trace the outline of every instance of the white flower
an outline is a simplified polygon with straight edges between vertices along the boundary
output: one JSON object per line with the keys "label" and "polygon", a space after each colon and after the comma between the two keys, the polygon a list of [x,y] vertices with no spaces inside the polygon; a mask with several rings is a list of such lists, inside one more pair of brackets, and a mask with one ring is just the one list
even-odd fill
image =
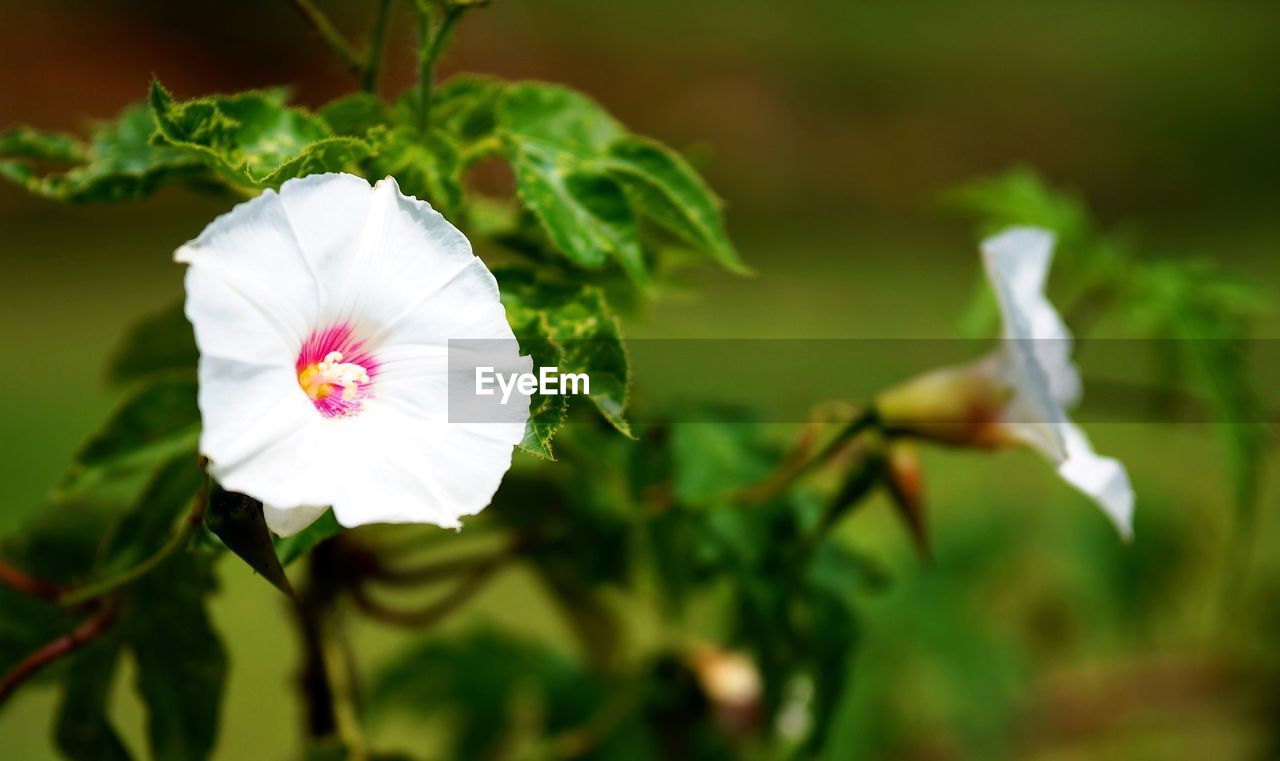
{"label": "white flower", "polygon": [[934,371],[883,394],[876,405],[888,427],[968,446],[1003,446],[1018,444],[1033,447],[1054,464],[1062,478],[1093,499],[1127,539],[1131,536],[1134,495],[1126,470],[1117,460],[1096,455],[1083,431],[1069,420],[1064,410],[1080,401],[1082,389],[1079,373],[1071,359],[1072,335],[1043,293],[1052,257],[1053,235],[1041,228],[1011,228],[982,242],[983,261],[1003,319],[1003,340],[998,350],[976,363]]}
{"label": "white flower", "polygon": [[268,525],[279,535],[295,534],[331,507],[341,525],[414,522],[450,527],[487,506],[511,463],[514,445],[522,438],[527,408],[502,423],[449,423],[448,346],[449,339],[502,339],[499,363],[528,373],[532,361],[520,356],[491,272],[472,253],[468,240],[426,203],[402,194],[392,177],[371,186],[360,177],[326,173],[286,182],[278,193],[270,190],[213,221],[198,238],[177,250],[175,260],[188,264],[186,313],[194,327],[200,354],[201,451],[209,460],[210,474],[225,488],[262,500]]}

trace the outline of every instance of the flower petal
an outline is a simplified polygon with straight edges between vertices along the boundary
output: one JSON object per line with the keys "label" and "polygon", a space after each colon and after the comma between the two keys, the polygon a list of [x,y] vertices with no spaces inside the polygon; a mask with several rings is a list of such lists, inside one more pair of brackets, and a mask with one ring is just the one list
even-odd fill
{"label": "flower petal", "polygon": [[276,508],[268,504],[264,504],[264,516],[267,526],[273,533],[282,538],[294,535],[308,527],[317,520],[329,509],[328,505],[319,507],[309,506],[301,506],[289,509]]}
{"label": "flower petal", "polygon": [[281,338],[284,355],[294,354],[316,322],[320,304],[316,284],[279,195],[271,189],[217,218],[194,240],[178,249],[175,260],[189,264],[187,312],[195,327],[197,342],[202,351],[249,361],[279,361],[276,352],[260,352],[265,339],[255,339],[252,331],[263,332],[264,326]]}
{"label": "flower petal", "polygon": [[351,260],[364,235],[374,191],[365,179],[348,174],[328,173],[289,180],[280,188],[279,197],[303,260],[314,281],[321,303],[332,301],[339,286],[347,275]]}
{"label": "flower petal", "polygon": [[1040,228],[1014,227],[982,242],[983,259],[1003,318],[1005,340],[1013,344],[1012,350],[1031,357],[1041,370],[1052,400],[1063,407],[1075,406],[1081,396],[1081,384],[1078,371],[1071,360],[1072,334],[1044,293],[1054,242],[1053,233]]}
{"label": "flower petal", "polygon": [[315,410],[297,385],[296,375],[292,367],[278,367],[246,363],[213,355],[203,355],[199,364],[199,402],[203,424],[200,443],[201,452],[216,464],[230,464],[246,458],[270,445],[286,434],[304,426],[315,417]]}
{"label": "flower petal", "polygon": [[[371,342],[375,344],[405,316],[433,297],[465,268],[477,266],[487,271],[473,254],[465,236],[426,203],[402,194],[392,177],[377,182],[372,191],[363,233],[355,251],[347,257],[346,271],[340,281],[340,291],[329,305],[325,319],[331,323],[350,321],[372,331]],[[497,300],[495,283],[492,300]],[[459,338],[489,336],[449,336]]]}
{"label": "flower petal", "polygon": [[1077,426],[1069,424],[1064,427],[1067,453],[1067,459],[1057,468],[1060,476],[1085,494],[1092,498],[1112,521],[1126,541],[1132,537],[1132,520],[1135,497],[1126,469],[1117,459],[1097,455],[1084,432]]}
{"label": "flower petal", "polygon": [[351,437],[343,465],[361,474],[359,482],[339,496],[333,504],[336,519],[346,528],[373,523],[431,523],[448,529],[460,526],[459,518],[477,513],[489,504],[511,462],[515,445],[523,435],[523,425],[429,423],[415,419],[407,426],[399,414],[387,406],[372,406],[351,423],[358,424],[359,434]]}

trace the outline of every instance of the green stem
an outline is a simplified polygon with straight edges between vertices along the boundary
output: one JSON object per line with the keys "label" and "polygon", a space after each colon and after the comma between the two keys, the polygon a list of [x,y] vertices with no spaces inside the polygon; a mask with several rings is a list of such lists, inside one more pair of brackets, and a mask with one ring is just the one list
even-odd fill
{"label": "green stem", "polygon": [[752,503],[765,502],[778,496],[807,474],[827,461],[854,437],[879,423],[878,414],[874,406],[869,405],[859,413],[857,417],[848,423],[815,455],[807,456],[808,443],[801,443],[793,454],[788,456],[777,470],[763,481],[739,491],[736,496],[741,502]]}
{"label": "green stem", "polygon": [[432,32],[432,20],[428,0],[416,0],[415,5],[419,18],[419,68],[418,128],[420,132],[426,132],[429,126],[431,101],[437,61],[447,47],[455,25],[468,8],[464,6],[455,6],[447,8],[438,27]]}
{"label": "green stem", "polygon": [[363,76],[365,66],[349,43],[323,12],[316,7],[311,0],[290,0],[291,4],[298,10],[338,57],[350,72],[358,78]]}
{"label": "green stem", "polygon": [[383,54],[390,15],[391,0],[380,0],[373,23],[361,81],[361,87],[363,91],[376,94],[379,84]]}
{"label": "green stem", "polygon": [[205,474],[200,490],[195,499],[192,510],[163,546],[156,553],[129,569],[117,575],[67,592],[58,597],[58,603],[65,607],[76,607],[92,600],[99,598],[128,585],[149,573],[175,552],[185,547],[197,527],[202,524],[208,500],[208,476]]}

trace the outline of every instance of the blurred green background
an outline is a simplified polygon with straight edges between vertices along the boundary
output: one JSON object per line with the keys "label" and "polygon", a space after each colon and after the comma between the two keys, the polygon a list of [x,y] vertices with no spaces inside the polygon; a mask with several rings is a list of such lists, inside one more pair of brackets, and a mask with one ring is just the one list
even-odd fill
{"label": "blurred green background", "polygon": [[[936,193],[961,181],[1024,163],[1083,195],[1105,223],[1120,225],[1163,256],[1208,255],[1249,279],[1280,287],[1280,44],[1280,4],[1271,1],[1077,0],[1071,3],[813,0],[778,4],[735,0],[498,0],[468,18],[443,68],[566,82],[591,93],[629,126],[691,152],[729,204],[729,228],[758,277],[746,280],[711,272],[633,321],[632,337],[949,337],[978,277],[972,229],[937,208]],[[1090,428],[1098,448],[1128,462],[1139,494],[1135,545],[1121,547],[1099,514],[1028,453],[985,455],[928,450],[924,464],[937,563],[922,566],[885,504],[873,503],[844,527],[850,542],[885,560],[896,580],[889,592],[868,597],[855,695],[843,709],[840,751],[851,757],[1256,758],[1280,752],[1280,573],[1277,489],[1269,487],[1242,591],[1224,600],[1232,514],[1220,456],[1207,426],[1112,424]],[[62,207],[0,186],[0,334],[5,337],[1,534],[37,505],[78,441],[113,403],[100,373],[113,339],[132,318],[170,303],[180,291],[181,273],[169,254],[228,204],[173,191],[123,207]],[[302,103],[318,104],[350,87],[344,72],[285,2],[0,2],[0,121],[74,130],[142,98],[153,71],[179,95],[290,83]],[[225,563],[216,614],[233,660],[219,758],[280,758],[296,748],[298,710],[289,697],[296,648],[278,595],[238,563]],[[444,628],[465,628],[480,620],[571,642],[531,581],[514,571]],[[0,756],[33,761],[47,758],[52,692],[37,686],[0,712]],[[413,75],[408,17],[398,16],[386,92],[406,86]],[[436,730],[393,720],[373,727],[386,746],[423,750]],[[374,665],[402,636],[371,627],[358,632],[360,660]],[[671,638],[656,609],[639,604],[629,611],[643,644]],[[359,36],[368,20],[365,3],[329,2],[337,24]],[[134,740],[141,735],[140,714],[122,695],[116,717]],[[1280,339],[1280,318],[1272,313],[1261,334]]]}

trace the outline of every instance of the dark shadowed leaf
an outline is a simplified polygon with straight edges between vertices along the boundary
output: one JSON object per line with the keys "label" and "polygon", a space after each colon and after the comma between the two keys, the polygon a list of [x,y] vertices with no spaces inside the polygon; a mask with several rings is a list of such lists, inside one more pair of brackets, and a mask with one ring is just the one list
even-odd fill
{"label": "dark shadowed leaf", "polygon": [[227,657],[206,613],[205,598],[213,589],[206,557],[179,553],[133,586],[125,603],[127,616],[125,635],[137,665],[136,686],[147,712],[146,729],[151,756],[158,761],[202,761],[211,755],[218,733],[220,712],[227,667]]}
{"label": "dark shadowed leaf", "polygon": [[196,402],[197,387],[194,377],[187,373],[163,374],[150,379],[133,389],[101,428],[90,436],[80,448],[59,487],[61,492],[70,493],[86,487],[116,472],[157,463],[187,452],[194,461],[200,425],[199,411]]}
{"label": "dark shadowed leaf", "polygon": [[113,527],[106,545],[104,569],[109,573],[130,567],[150,556],[166,542],[175,530],[175,523],[186,514],[204,482],[203,473],[196,458],[188,455],[180,455],[161,466],[152,477],[133,507],[122,516],[118,524]]}
{"label": "dark shadowed leaf", "polygon": [[184,313],[182,301],[171,305],[138,321],[130,328],[116,348],[108,364],[107,377],[113,382],[133,381],[157,371],[172,370],[194,370],[199,359],[192,328]]}
{"label": "dark shadowed leaf", "polygon": [[129,761],[131,756],[112,725],[107,713],[121,648],[119,638],[113,635],[87,647],[75,656],[63,681],[63,693],[55,724],[54,735],[57,746],[64,756],[71,761]]}
{"label": "dark shadowed leaf", "polygon": [[214,486],[205,518],[205,524],[225,545],[272,585],[291,597],[294,593],[277,555],[273,539],[264,517],[262,503],[245,495],[228,491]]}

